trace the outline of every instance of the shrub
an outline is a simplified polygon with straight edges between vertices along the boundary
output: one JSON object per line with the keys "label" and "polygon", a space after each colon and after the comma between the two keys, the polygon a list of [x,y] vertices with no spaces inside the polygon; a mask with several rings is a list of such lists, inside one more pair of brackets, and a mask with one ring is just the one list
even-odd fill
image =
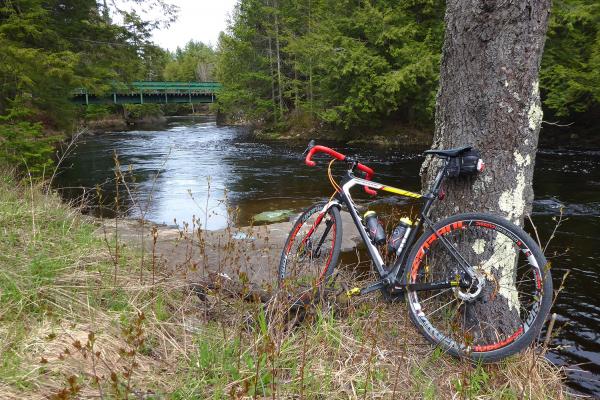
{"label": "shrub", "polygon": [[42,175],[44,171],[53,165],[54,144],[63,137],[60,135],[48,135],[44,133],[41,123],[22,122],[17,123],[5,124],[0,124],[0,164],[4,164],[22,170],[28,170],[32,175],[37,176]]}

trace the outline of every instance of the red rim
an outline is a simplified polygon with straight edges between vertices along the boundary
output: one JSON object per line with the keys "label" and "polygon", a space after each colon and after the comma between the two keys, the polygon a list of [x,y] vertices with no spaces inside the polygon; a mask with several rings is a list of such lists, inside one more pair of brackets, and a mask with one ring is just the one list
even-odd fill
{"label": "red rim", "polygon": [[[318,279],[317,284],[321,284],[321,282],[325,279],[327,271],[332,260],[335,246],[336,234],[336,224],[335,218],[331,218],[333,219],[333,223],[332,227],[333,231],[333,239],[331,248],[327,262],[324,268],[321,272]],[[327,211],[320,214],[315,221],[310,229],[302,240],[303,244],[312,234],[320,223],[327,212]],[[286,255],[288,255],[299,231],[304,224],[308,218],[305,221],[298,225],[291,235],[290,240],[286,249]]]}
{"label": "red rim", "polygon": [[[415,282],[417,273],[425,255],[426,250],[437,240],[439,236],[445,235],[455,230],[462,229],[466,229],[465,221],[458,221],[449,224],[437,230],[437,234],[434,233],[428,237],[418,251],[414,261],[411,267],[411,278],[413,283]],[[496,350],[506,346],[513,342],[518,338],[525,333],[525,325],[523,323],[512,335],[505,339],[498,342],[487,345],[479,345],[471,347],[473,352],[486,352]],[[496,230],[496,225],[485,221],[469,221],[478,226],[490,229]],[[539,291],[542,286],[541,277],[539,271],[533,266],[536,280],[536,286]],[[529,250],[521,240],[514,241],[520,249],[527,255],[531,254]]]}

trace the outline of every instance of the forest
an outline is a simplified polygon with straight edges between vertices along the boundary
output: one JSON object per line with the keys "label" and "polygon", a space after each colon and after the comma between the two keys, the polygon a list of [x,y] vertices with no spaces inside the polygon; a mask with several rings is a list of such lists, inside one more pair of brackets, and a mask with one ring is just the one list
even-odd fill
{"label": "forest", "polygon": [[[349,132],[358,128],[380,127],[387,121],[425,127],[432,126],[444,29],[445,2],[438,0],[413,0],[400,2],[388,0],[361,2],[354,1],[310,0],[281,1],[275,0],[242,0],[239,5],[230,32],[222,35],[218,50],[218,78],[226,87],[220,98],[220,107],[227,113],[239,115],[246,119],[284,125],[304,120]],[[540,87],[547,121],[593,121],[599,115],[600,89],[600,3],[593,0],[555,0],[553,4],[552,14],[540,76]]]}
{"label": "forest", "polygon": [[[222,33],[215,49],[193,40],[172,53],[152,43],[151,32],[176,21],[176,8],[160,0],[132,0],[137,9],[161,7],[163,19],[149,20],[136,11],[121,9],[112,2],[89,0],[16,0],[0,5],[0,114],[1,162],[13,165],[25,165],[38,173],[52,164],[56,143],[73,133],[85,111],[71,104],[68,99],[75,88],[85,87],[100,93],[108,91],[113,83],[140,80],[201,81],[219,80],[224,87],[214,108],[232,122],[252,124],[270,132],[307,131],[335,132],[342,138],[368,136],[385,127],[407,126],[431,132],[444,29],[444,0],[391,1],[317,0],[241,0],[233,13],[228,30]],[[600,110],[600,4],[593,0],[558,0],[554,2],[540,76],[540,85],[546,121],[562,124],[573,124],[593,133]]]}
{"label": "forest", "polygon": [[[199,60],[215,55],[212,49],[200,43],[191,42],[187,46],[172,53],[151,42],[151,31],[160,28],[166,29],[176,16],[176,8],[160,0],[131,0],[129,9],[120,8],[113,2],[90,0],[65,1],[61,0],[15,0],[1,3],[0,8],[0,126],[0,163],[29,169],[31,173],[39,174],[54,163],[55,145],[80,129],[80,122],[86,113],[94,115],[98,110],[75,107],[69,100],[74,89],[83,87],[98,93],[108,92],[115,82],[129,82],[137,80],[170,80],[187,81],[211,79],[211,68],[198,69]],[[163,17],[157,21],[144,18],[135,9],[160,9]]]}

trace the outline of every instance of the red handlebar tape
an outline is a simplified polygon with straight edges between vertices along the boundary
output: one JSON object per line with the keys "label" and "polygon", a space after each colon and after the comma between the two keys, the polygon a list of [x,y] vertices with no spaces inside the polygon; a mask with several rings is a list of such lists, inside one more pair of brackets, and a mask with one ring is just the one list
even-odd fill
{"label": "red handlebar tape", "polygon": [[[339,160],[345,160],[346,156],[330,148],[318,145],[311,148],[306,157],[305,161],[306,165],[313,167],[317,164],[311,159],[314,154],[318,152],[323,152]],[[357,163],[357,168],[365,173],[365,180],[371,180],[374,175],[374,171],[369,167],[363,164]],[[374,190],[365,186],[364,188],[365,192],[373,196],[378,193]]]}
{"label": "red handlebar tape", "polygon": [[312,167],[317,164],[313,161],[311,159],[314,154],[318,152],[322,152],[326,153],[339,160],[343,161],[346,157],[342,154],[330,148],[321,145],[317,145],[312,147],[308,153],[306,157],[305,162],[307,165]]}

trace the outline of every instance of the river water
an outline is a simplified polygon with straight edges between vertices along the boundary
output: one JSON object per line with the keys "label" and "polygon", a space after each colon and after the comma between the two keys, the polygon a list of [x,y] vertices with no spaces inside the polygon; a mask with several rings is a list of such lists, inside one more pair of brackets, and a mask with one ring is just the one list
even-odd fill
{"label": "river water", "polygon": [[[319,168],[307,168],[301,159],[305,144],[255,142],[243,129],[234,127],[217,127],[213,117],[171,119],[168,125],[157,130],[119,132],[84,137],[65,162],[55,183],[65,199],[88,204],[90,212],[113,216],[115,212],[115,155],[128,186],[119,186],[119,213],[170,225],[197,220],[207,229],[219,229],[231,224],[241,226],[250,224],[253,216],[264,211],[287,209],[297,211],[332,192],[321,160]],[[557,288],[564,273],[570,271],[566,284],[553,309],[557,314],[557,336],[552,343],[554,348],[548,356],[553,362],[567,368],[568,384],[576,391],[600,397],[600,249],[600,151],[540,150],[537,157],[534,181],[535,197],[533,219],[543,242],[551,235],[562,210],[564,218],[546,252],[552,264],[552,272]],[[421,148],[386,151],[373,148],[344,146],[342,153],[357,155],[376,170],[377,180],[415,191],[420,191],[419,167],[422,161]],[[392,198],[383,204],[394,204],[404,209],[411,206]]]}

